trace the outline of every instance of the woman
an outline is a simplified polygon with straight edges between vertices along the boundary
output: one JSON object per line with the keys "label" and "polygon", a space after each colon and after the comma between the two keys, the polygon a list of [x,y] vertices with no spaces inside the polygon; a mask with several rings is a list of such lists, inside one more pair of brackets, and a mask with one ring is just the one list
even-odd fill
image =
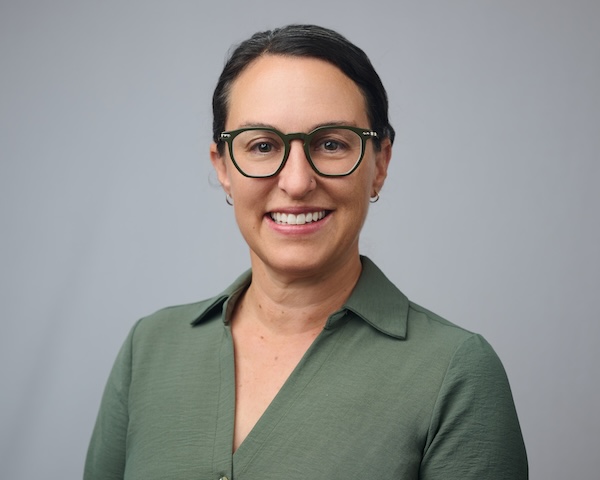
{"label": "woman", "polygon": [[254,35],[233,52],[221,75],[213,97],[214,141],[209,155],[249,248],[252,268],[218,296],[196,304],[165,309],[137,323],[122,348],[108,382],[86,461],[85,479],[320,479],[527,479],[526,456],[509,386],[501,363],[485,340],[410,302],[369,259],[359,256],[359,235],[370,203],[377,200],[385,179],[394,138],[384,89],[366,54],[337,33],[320,27],[294,25]]}

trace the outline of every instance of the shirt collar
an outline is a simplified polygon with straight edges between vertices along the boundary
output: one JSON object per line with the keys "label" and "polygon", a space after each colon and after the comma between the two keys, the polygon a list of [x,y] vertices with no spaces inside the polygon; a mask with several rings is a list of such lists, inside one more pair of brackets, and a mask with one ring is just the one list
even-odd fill
{"label": "shirt collar", "polygon": [[385,334],[398,339],[405,339],[406,335],[409,304],[408,298],[401,292],[368,257],[361,256],[362,269],[361,275],[352,293],[343,308],[352,311],[370,325]]}
{"label": "shirt collar", "polygon": [[[406,335],[409,301],[368,257],[361,256],[362,271],[354,290],[340,311],[351,311],[380,332],[397,339],[405,339]],[[248,270],[219,295],[199,303],[196,318],[191,325],[199,325],[208,316],[217,310],[229,307],[232,300],[249,285],[252,271]],[[330,320],[335,316],[331,315]]]}

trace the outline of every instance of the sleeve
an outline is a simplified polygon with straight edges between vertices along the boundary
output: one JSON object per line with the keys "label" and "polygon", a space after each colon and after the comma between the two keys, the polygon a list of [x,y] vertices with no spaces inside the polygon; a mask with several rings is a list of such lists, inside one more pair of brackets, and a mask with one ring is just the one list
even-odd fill
{"label": "sleeve", "polygon": [[432,416],[421,466],[419,478],[423,480],[502,480],[524,480],[528,478],[528,466],[524,443],[507,377],[502,364],[490,345],[480,335],[472,335],[459,347],[450,362],[439,392]]}
{"label": "sleeve", "polygon": [[105,388],[96,422],[88,449],[83,476],[83,480],[120,480],[124,478],[126,451],[126,444],[128,425],[128,399],[131,376],[132,343],[135,326],[129,334],[117,357],[110,374]]}

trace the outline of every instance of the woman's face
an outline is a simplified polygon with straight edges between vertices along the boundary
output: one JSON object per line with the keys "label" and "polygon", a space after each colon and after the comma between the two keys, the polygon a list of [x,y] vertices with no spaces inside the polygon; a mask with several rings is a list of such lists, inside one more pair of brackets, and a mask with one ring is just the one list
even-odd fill
{"label": "woman's face", "polygon": [[[286,165],[276,177],[259,179],[243,177],[232,164],[228,150],[220,157],[215,144],[211,145],[211,158],[225,192],[232,196],[237,223],[251,251],[253,267],[257,261],[281,274],[300,277],[331,273],[333,269],[340,268],[349,262],[358,260],[359,233],[366,217],[370,197],[380,190],[384,182],[391,153],[389,140],[383,140],[381,150],[377,152],[372,141],[367,142],[364,157],[359,167],[350,176],[330,178],[319,176],[309,165],[300,140],[293,140]],[[337,124],[370,128],[363,95],[357,85],[336,67],[320,59],[266,55],[252,62],[233,83],[230,93],[226,131],[251,126],[269,126],[284,133],[299,132],[307,133],[319,126]],[[316,212],[324,218],[297,225],[279,223],[273,218],[280,214],[312,214]]]}

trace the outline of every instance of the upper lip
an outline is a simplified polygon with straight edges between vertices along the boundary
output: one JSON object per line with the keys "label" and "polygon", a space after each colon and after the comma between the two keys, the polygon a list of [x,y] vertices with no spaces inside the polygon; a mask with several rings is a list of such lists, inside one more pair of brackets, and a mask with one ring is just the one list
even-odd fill
{"label": "upper lip", "polygon": [[331,210],[322,207],[310,206],[291,206],[289,207],[277,207],[270,210],[269,209],[269,213],[276,213],[297,214],[317,212],[324,211],[326,212]]}

